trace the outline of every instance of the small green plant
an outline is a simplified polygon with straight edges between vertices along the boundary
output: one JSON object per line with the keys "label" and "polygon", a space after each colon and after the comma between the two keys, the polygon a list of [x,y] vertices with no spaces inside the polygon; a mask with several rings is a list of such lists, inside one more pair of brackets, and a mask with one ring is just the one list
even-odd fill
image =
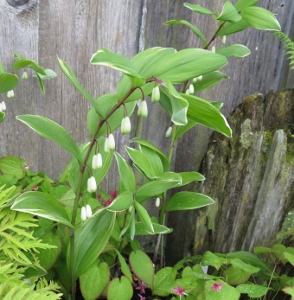
{"label": "small green plant", "polygon": [[[189,191],[181,191],[168,196],[168,191],[205,178],[197,172],[172,172],[172,161],[174,145],[181,136],[198,124],[208,127],[230,137],[232,133],[228,123],[220,111],[222,104],[218,102],[210,102],[197,96],[196,93],[212,86],[227,76],[219,70],[227,64],[227,57],[232,56],[243,58],[251,52],[246,46],[235,44],[226,46],[228,36],[249,27],[264,30],[280,30],[280,25],[272,12],[254,5],[259,1],[240,0],[234,6],[230,1],[225,2],[221,13],[213,12],[199,5],[184,3],[187,8],[197,13],[209,15],[217,24],[216,33],[208,41],[198,28],[185,20],[169,20],[166,25],[182,24],[188,26],[202,41],[203,49],[190,48],[179,51],[173,48],[156,47],[144,50],[129,60],[104,48],[99,49],[90,60],[90,64],[107,66],[123,73],[115,93],[103,95],[96,99],[81,85],[72,70],[62,59],[58,59],[60,69],[70,82],[92,105],[88,113],[87,124],[91,138],[88,143],[79,146],[64,128],[43,116],[29,115],[18,116],[17,119],[42,136],[55,142],[72,155],[72,159],[58,181],[53,181],[42,172],[33,173],[26,162],[16,157],[5,157],[0,159],[0,184],[14,189],[6,205],[12,209],[10,217],[17,212],[38,216],[39,226],[32,235],[55,248],[41,249],[36,257],[39,263],[33,276],[40,277],[41,287],[46,288],[44,279],[57,281],[66,299],[76,299],[77,283],[84,298],[89,300],[104,296],[109,300],[130,300],[136,290],[141,300],[164,297],[194,299],[213,299],[217,295],[238,299],[240,292],[225,281],[223,274],[206,275],[200,265],[214,265],[207,259],[208,253],[196,264],[197,258],[187,258],[173,267],[163,267],[164,245],[164,235],[173,231],[165,225],[167,213],[171,211],[196,209],[215,203],[209,196]],[[161,105],[170,116],[172,125],[166,134],[170,141],[169,153],[165,153],[150,141],[143,139],[140,135],[130,140],[136,147],[125,146],[128,159],[116,152],[113,132],[119,128],[124,135],[131,132],[131,118],[147,118],[149,105]],[[103,191],[98,187],[109,171],[112,161],[116,161],[120,180],[116,191]],[[152,261],[141,249],[136,237],[140,235],[157,235],[157,241]],[[14,68],[29,67],[36,71],[42,91],[42,79],[53,77],[51,72],[46,72],[34,63],[18,56]],[[7,82],[1,93],[12,90],[17,83],[15,75],[6,73],[2,67],[0,77]],[[144,207],[144,201],[155,201],[160,210],[158,218],[151,217]],[[238,257],[222,259],[215,255],[225,265],[245,265]],[[145,180],[142,185],[138,183],[133,166],[141,173]],[[224,45],[216,50],[214,43],[219,37]],[[160,256],[159,269],[155,271],[154,264]],[[253,274],[257,269],[253,266],[247,266]],[[150,296],[145,295],[145,290],[150,292]],[[187,262],[193,263],[189,268]],[[46,274],[40,272],[46,269]]]}

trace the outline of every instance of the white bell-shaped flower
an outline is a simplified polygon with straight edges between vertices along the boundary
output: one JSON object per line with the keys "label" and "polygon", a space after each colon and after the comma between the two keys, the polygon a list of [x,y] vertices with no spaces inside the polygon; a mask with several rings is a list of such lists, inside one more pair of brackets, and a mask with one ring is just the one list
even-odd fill
{"label": "white bell-shaped flower", "polygon": [[88,218],[92,217],[92,210],[90,205],[88,203],[85,208],[86,210],[86,217]]}
{"label": "white bell-shaped flower", "polygon": [[81,209],[81,220],[84,221],[87,219],[87,215],[85,206],[84,205]]}
{"label": "white bell-shaped flower", "polygon": [[148,114],[148,110],[147,103],[144,99],[142,102],[141,100],[138,111],[138,116],[143,116],[141,117],[147,118]]}
{"label": "white bell-shaped flower", "polygon": [[131,131],[131,122],[129,117],[128,116],[124,118],[123,117],[121,124],[121,133],[124,134],[129,134]]}
{"label": "white bell-shaped flower", "polygon": [[152,91],[152,93],[151,97],[152,103],[154,103],[159,102],[160,98],[160,91],[158,86],[155,86]]}
{"label": "white bell-shaped flower", "polygon": [[107,142],[109,150],[114,150],[115,148],[115,140],[113,134],[111,134],[113,133],[109,134],[108,138],[108,142]]}
{"label": "white bell-shaped flower", "polygon": [[92,176],[88,179],[87,184],[87,191],[90,193],[92,193],[96,191],[97,190],[97,186],[95,178]]}

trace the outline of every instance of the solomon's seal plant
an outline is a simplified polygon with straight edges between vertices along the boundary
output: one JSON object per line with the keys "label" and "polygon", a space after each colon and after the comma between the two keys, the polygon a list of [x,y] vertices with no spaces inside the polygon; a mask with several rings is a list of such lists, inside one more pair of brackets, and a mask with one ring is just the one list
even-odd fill
{"label": "solomon's seal plant", "polygon": [[[177,272],[183,267],[181,263],[174,268],[163,268],[164,245],[163,236],[173,231],[166,226],[166,214],[171,211],[196,209],[213,204],[213,199],[206,195],[189,191],[174,192],[170,197],[167,191],[206,179],[196,171],[174,173],[171,164],[174,146],[178,139],[193,127],[199,124],[217,131],[228,137],[232,135],[229,125],[220,110],[220,102],[210,102],[197,96],[197,92],[212,86],[227,76],[219,70],[228,63],[227,56],[242,58],[250,53],[249,48],[238,44],[225,46],[216,49],[214,43],[218,37],[227,45],[229,36],[250,26],[262,30],[280,30],[279,24],[272,12],[254,5],[259,1],[240,0],[234,5],[226,0],[220,13],[213,12],[199,5],[185,3],[186,7],[194,12],[211,16],[217,23],[216,32],[209,41],[198,28],[185,20],[174,20],[164,23],[168,25],[180,24],[188,26],[202,42],[203,49],[190,48],[179,51],[173,48],[156,47],[144,50],[129,60],[123,56],[102,48],[92,55],[90,63],[96,66],[102,65],[123,72],[115,93],[104,94],[96,99],[82,86],[66,62],[58,58],[60,69],[70,82],[91,104],[86,121],[91,138],[88,143],[78,145],[63,127],[49,119],[36,115],[21,115],[16,118],[42,136],[55,142],[72,155],[72,159],[57,184],[44,174],[35,174],[28,169],[25,161],[15,164],[18,159],[13,157],[0,159],[0,171],[7,177],[0,179],[0,183],[17,188],[9,201],[12,210],[38,216],[41,225],[35,234],[44,240],[51,239],[53,245],[57,245],[58,251],[54,252],[50,249],[45,249],[39,258],[50,256],[52,263],[39,266],[47,272],[47,278],[58,280],[66,299],[76,299],[77,281],[84,298],[89,300],[104,296],[109,300],[122,299],[131,299],[134,290],[139,291],[139,299],[149,299],[170,296],[174,299],[210,299],[212,293],[226,293],[234,300],[241,294],[233,287],[214,277],[204,274],[199,263],[192,269],[184,269],[181,277]],[[131,139],[133,147],[125,146],[127,158],[116,152],[114,133],[120,126],[121,134],[129,134],[131,130],[130,118],[148,117],[148,105],[161,105],[170,117],[171,126],[166,124],[157,130],[167,130],[166,136],[170,138],[170,151],[166,154],[150,141],[138,136]],[[120,179],[117,191],[106,192],[99,189],[114,159],[116,163]],[[42,92],[44,88],[42,80],[53,76],[51,71],[42,69],[35,63],[18,56],[14,68],[30,67],[35,70]],[[157,235],[153,261],[142,251],[136,237],[142,235]],[[16,75],[6,73],[3,67],[0,71],[0,82],[3,75],[8,81],[4,88],[0,89],[0,93],[11,91],[17,83]],[[144,207],[144,201],[153,201],[160,209],[158,218],[151,217]],[[142,185],[137,182],[133,166],[146,178]],[[155,273],[154,264],[160,256],[159,270]],[[20,174],[16,180],[10,180],[15,173]],[[201,277],[201,282],[188,274]],[[146,289],[151,293],[150,297],[144,294]],[[14,168],[6,169],[7,163]]]}

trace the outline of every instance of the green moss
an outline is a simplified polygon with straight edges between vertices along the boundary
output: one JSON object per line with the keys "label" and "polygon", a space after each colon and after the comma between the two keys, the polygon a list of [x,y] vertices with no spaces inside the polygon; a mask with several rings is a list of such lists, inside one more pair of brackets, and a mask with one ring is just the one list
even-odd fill
{"label": "green moss", "polygon": [[247,118],[241,126],[241,130],[240,141],[242,145],[242,147],[246,149],[250,148],[251,145],[254,139],[254,135],[252,131],[251,130],[251,120]]}

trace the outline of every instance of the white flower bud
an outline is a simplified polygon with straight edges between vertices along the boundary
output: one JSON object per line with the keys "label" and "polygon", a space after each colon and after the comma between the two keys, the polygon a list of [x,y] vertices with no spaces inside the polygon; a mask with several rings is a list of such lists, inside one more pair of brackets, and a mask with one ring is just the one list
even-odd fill
{"label": "white flower bud", "polygon": [[1,105],[2,107],[2,111],[1,109],[2,113],[4,111],[6,111],[6,105],[4,101],[2,101]]}
{"label": "white flower bud", "polygon": [[166,137],[169,137],[171,135],[172,131],[172,127],[171,126],[167,129],[166,133]]}
{"label": "white flower bud", "polygon": [[214,45],[213,47],[212,45],[211,52],[215,53],[216,49]]}
{"label": "white flower bud", "polygon": [[14,91],[12,90],[10,91],[8,91],[7,94],[7,98],[13,98],[14,96]]}
{"label": "white flower bud", "polygon": [[113,133],[109,134],[108,139],[107,145],[108,145],[109,150],[114,150],[115,148],[115,142],[113,134],[111,134]]}
{"label": "white flower bud", "polygon": [[92,169],[94,170],[98,169],[102,167],[102,157],[100,153],[97,153],[99,154],[93,156],[92,161]]}
{"label": "white flower bud", "polygon": [[189,92],[190,94],[194,94],[194,88],[193,84],[190,84],[189,87]]}
{"label": "white flower bud", "polygon": [[122,119],[121,126],[121,133],[124,134],[129,134],[131,131],[131,122],[129,117],[126,117]]}
{"label": "white flower bud", "polygon": [[88,218],[92,217],[92,210],[90,205],[88,203],[85,208],[86,212],[86,217]]}
{"label": "white flower bud", "polygon": [[160,91],[158,86],[155,86],[152,91],[152,93],[151,97],[152,103],[154,103],[159,102],[160,98]]}
{"label": "white flower bud", "polygon": [[195,83],[198,81],[198,77],[196,77],[192,79],[192,82]]}
{"label": "white flower bud", "polygon": [[109,140],[108,136],[105,140],[104,145],[104,151],[105,153],[109,153],[110,151],[108,144]]}
{"label": "white flower bud", "polygon": [[145,118],[148,116],[148,110],[147,103],[144,99],[142,102],[141,100],[138,111],[138,116],[141,116]]}
{"label": "white flower bud", "polygon": [[201,75],[197,77],[197,81],[202,81],[203,77],[202,75]]}
{"label": "white flower bud", "polygon": [[81,220],[84,221],[87,219],[86,207],[85,209],[84,205],[81,209]]}
{"label": "white flower bud", "polygon": [[22,75],[22,79],[26,79],[24,80],[28,79],[28,75],[26,71],[24,71]]}
{"label": "white flower bud", "polygon": [[186,91],[187,96],[188,95],[190,94],[189,89],[186,90]]}
{"label": "white flower bud", "polygon": [[96,191],[97,190],[97,186],[95,178],[92,176],[88,179],[87,184],[87,191],[90,193],[92,193]]}
{"label": "white flower bud", "polygon": [[226,43],[226,35],[224,35],[222,39],[222,44],[225,45]]}
{"label": "white flower bud", "polygon": [[159,197],[157,197],[155,202],[155,206],[158,207],[160,206],[160,203],[161,201]]}

